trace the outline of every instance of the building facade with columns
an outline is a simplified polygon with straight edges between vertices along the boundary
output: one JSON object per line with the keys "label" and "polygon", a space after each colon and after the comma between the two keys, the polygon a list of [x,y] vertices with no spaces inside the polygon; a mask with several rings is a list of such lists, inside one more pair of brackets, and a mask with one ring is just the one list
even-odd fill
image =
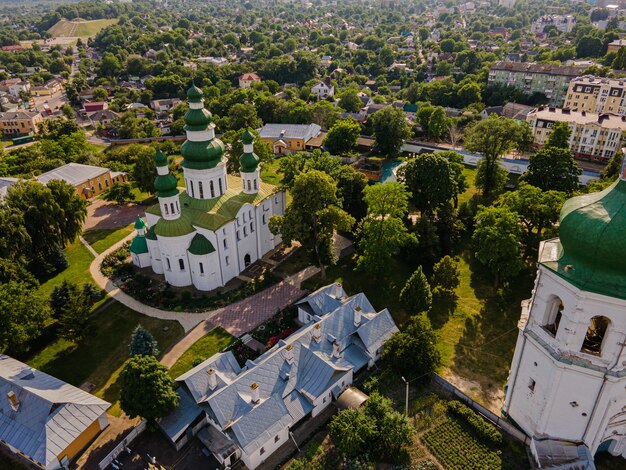
{"label": "building facade with columns", "polygon": [[246,130],[243,135],[243,153],[240,159],[240,176],[227,174],[223,143],[215,136],[211,113],[205,109],[201,90],[193,85],[187,93],[190,108],[185,117],[187,139],[181,147],[185,189],[179,188],[177,178],[169,172],[167,156],[158,151],[155,160],[158,174],[154,184],[159,203],[146,210],[147,224],[136,223],[137,236],[131,247],[132,262],[139,267],[151,267],[155,273],[164,275],[167,282],[175,287],[194,286],[199,290],[208,291],[223,286],[246,268],[281,243],[281,237],[269,231],[269,217],[284,214],[286,202],[285,193],[275,186],[262,182],[260,177],[259,158],[254,152],[254,136]]}
{"label": "building facade with columns", "polygon": [[560,216],[560,238],[542,242],[539,252],[538,274],[531,299],[523,303],[518,338],[506,390],[504,412],[534,440],[553,439],[585,443],[592,455],[599,451],[607,451],[614,455],[626,458],[626,172],[626,164],[620,178],[606,190],[573,198],[565,203]]}

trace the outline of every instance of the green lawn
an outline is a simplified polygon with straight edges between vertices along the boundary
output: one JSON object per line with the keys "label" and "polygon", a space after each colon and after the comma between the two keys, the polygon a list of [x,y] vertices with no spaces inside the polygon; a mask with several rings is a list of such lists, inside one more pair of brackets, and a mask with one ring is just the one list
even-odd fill
{"label": "green lawn", "polygon": [[133,223],[127,226],[117,229],[93,229],[83,233],[83,237],[92,247],[96,252],[101,253],[118,242],[131,233],[134,229]]}
{"label": "green lawn", "polygon": [[152,333],[157,340],[161,351],[165,351],[183,336],[183,330],[178,322],[160,320],[142,315],[114,301],[97,314],[94,319],[97,330],[96,335],[79,344],[63,339],[58,339],[43,350],[36,353],[26,362],[33,367],[79,387],[88,381],[96,386],[92,392],[115,405],[110,412],[120,415],[117,403],[119,396],[118,376],[124,363],[129,357],[129,348],[131,333],[139,323]]}
{"label": "green lawn", "polygon": [[261,165],[261,178],[263,182],[275,185],[279,185],[281,181],[282,176],[278,173],[279,163],[279,159],[274,159],[269,162],[263,162]]}
{"label": "green lawn", "polygon": [[474,185],[477,171],[476,167],[465,166],[463,172],[466,178],[467,183],[470,188],[463,193],[459,195],[459,203],[469,202],[474,195],[478,193],[478,189]]}
{"label": "green lawn", "polygon": [[[77,22],[64,19],[62,19],[50,28],[48,31],[53,37],[65,37],[69,36],[82,37],[91,37],[96,35],[99,31],[108,26],[115,24],[120,20],[116,19],[102,19],[87,21],[81,20]],[[77,27],[74,29],[74,24]]]}
{"label": "green lawn", "polygon": [[199,359],[205,360],[214,354],[223,350],[233,342],[235,338],[222,328],[219,327],[212,330],[193,344],[176,362],[169,370],[170,375],[173,379],[192,369],[194,360]]}
{"label": "green lawn", "polygon": [[49,296],[55,286],[61,284],[64,280],[80,282],[93,282],[89,272],[89,267],[94,258],[91,252],[78,240],[67,247],[65,251],[69,262],[69,267],[65,270],[40,285],[39,292],[45,296]]}

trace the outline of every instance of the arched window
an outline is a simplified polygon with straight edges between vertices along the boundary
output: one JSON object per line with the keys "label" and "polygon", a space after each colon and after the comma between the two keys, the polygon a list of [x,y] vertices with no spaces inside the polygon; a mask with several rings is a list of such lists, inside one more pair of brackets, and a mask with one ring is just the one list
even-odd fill
{"label": "arched window", "polygon": [[251,181],[249,180],[247,182],[249,192],[251,189]]}
{"label": "arched window", "polygon": [[254,188],[255,190],[259,189],[257,187],[257,181],[255,178],[254,183]]}
{"label": "arched window", "polygon": [[552,336],[556,336],[562,316],[562,312],[564,307],[562,302],[559,297],[554,296],[548,303],[548,313],[545,326],[544,327]]}
{"label": "arched window", "polygon": [[203,187],[202,181],[199,181],[198,183],[199,195],[200,199],[202,199],[204,198]]}
{"label": "arched window", "polygon": [[218,181],[219,189],[219,195],[221,196],[223,193],[223,186],[221,177]]}
{"label": "arched window", "polygon": [[200,261],[199,266],[200,274],[203,275],[204,273],[203,263],[201,262]]}
{"label": "arched window", "polygon": [[184,270],[185,268],[184,261],[183,259],[179,259],[179,264],[180,270]]}
{"label": "arched window", "polygon": [[591,319],[581,350],[581,352],[601,356],[603,342],[610,323],[610,321],[607,317],[601,316],[596,316]]}
{"label": "arched window", "polygon": [[214,184],[212,180],[210,182],[210,190],[211,198],[213,198],[215,197]]}

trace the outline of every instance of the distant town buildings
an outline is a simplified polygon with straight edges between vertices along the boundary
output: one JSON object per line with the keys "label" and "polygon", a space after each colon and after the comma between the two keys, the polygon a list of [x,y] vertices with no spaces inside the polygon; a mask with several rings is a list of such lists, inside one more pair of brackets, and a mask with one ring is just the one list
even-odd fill
{"label": "distant town buildings", "polygon": [[329,77],[327,77],[311,88],[311,92],[316,95],[320,99],[325,99],[329,97],[334,97],[334,88]]}
{"label": "distant town buildings", "polygon": [[608,44],[607,51],[607,53],[613,52],[617,52],[621,47],[626,47],[626,39],[616,39]]}
{"label": "distant town buildings", "polygon": [[243,89],[247,89],[251,87],[253,83],[262,81],[261,80],[261,78],[255,73],[246,73],[239,76],[239,87]]}
{"label": "distant town buildings", "polygon": [[601,114],[608,113],[622,115],[626,115],[626,79],[614,79],[591,76],[587,76],[577,77],[570,82],[565,99],[564,108],[573,109]]}
{"label": "distant town buildings", "polygon": [[316,124],[267,124],[258,131],[262,140],[270,144],[275,154],[283,154],[300,151],[304,150],[307,142],[321,133],[321,127]]}
{"label": "distant town buildings", "polygon": [[544,15],[532,21],[531,28],[531,32],[536,33],[544,33],[546,27],[553,26],[560,32],[570,33],[576,24],[576,17],[572,15]]}
{"label": "distant town buildings", "polygon": [[4,139],[11,139],[37,133],[39,124],[44,120],[41,113],[33,111],[16,111],[14,112],[8,112],[0,113],[0,131]]}
{"label": "distant town buildings", "polygon": [[488,81],[491,84],[497,83],[502,85],[513,86],[530,95],[534,93],[544,93],[552,105],[559,106],[563,104],[567,87],[572,79],[582,75],[584,68],[582,67],[532,63],[522,63],[499,61],[492,65],[489,72]]}
{"label": "distant town buildings", "polygon": [[546,141],[555,122],[567,122],[572,130],[570,141],[570,149],[577,158],[603,162],[607,162],[624,143],[624,135],[626,131],[626,117],[609,114],[603,114],[550,107],[539,107],[530,112],[526,117],[531,127],[536,147],[541,147]]}
{"label": "distant town buildings", "polygon": [[127,181],[127,177],[125,173],[119,172],[113,172],[107,168],[93,166],[75,163],[69,163],[62,166],[37,176],[37,180],[43,184],[48,184],[49,181],[56,180],[61,180],[73,186],[79,196],[85,199],[89,199],[102,193],[112,186],[113,182],[123,182]]}

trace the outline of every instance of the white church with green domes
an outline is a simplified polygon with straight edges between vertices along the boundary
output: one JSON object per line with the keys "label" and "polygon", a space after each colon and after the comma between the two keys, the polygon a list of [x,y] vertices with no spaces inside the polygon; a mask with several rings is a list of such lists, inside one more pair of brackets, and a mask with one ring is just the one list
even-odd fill
{"label": "white church with green domes", "polygon": [[254,137],[248,130],[242,135],[243,153],[240,159],[240,176],[227,175],[224,144],[216,138],[211,113],[205,109],[202,91],[194,85],[187,92],[190,110],[185,115],[185,128],[187,139],[181,147],[185,189],[179,188],[176,177],[169,172],[167,157],[158,150],[155,160],[158,174],[154,184],[159,203],[146,210],[147,225],[140,218],[135,225],[137,233],[130,248],[133,263],[140,268],[151,267],[156,274],[163,274],[170,285],[179,287],[193,286],[200,290],[207,291],[219,288],[238,275],[250,264],[256,261],[281,243],[281,236],[272,234],[269,229],[269,217],[284,214],[286,202],[285,193],[275,186],[262,182],[260,178],[259,158],[254,153]]}

